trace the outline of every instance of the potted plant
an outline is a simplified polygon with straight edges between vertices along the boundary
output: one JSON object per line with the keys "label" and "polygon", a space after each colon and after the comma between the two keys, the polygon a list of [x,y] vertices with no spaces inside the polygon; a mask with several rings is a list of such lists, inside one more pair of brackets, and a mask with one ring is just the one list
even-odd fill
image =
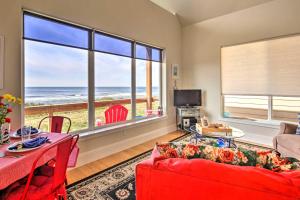
{"label": "potted plant", "polygon": [[10,94],[5,94],[2,96],[0,96],[0,144],[4,143],[5,142],[8,140],[8,135],[7,135],[9,131],[9,126],[4,127],[4,124],[8,123],[9,125],[11,121],[11,120],[8,116],[13,110],[12,111],[12,106],[17,104],[21,104],[21,99],[14,96]]}

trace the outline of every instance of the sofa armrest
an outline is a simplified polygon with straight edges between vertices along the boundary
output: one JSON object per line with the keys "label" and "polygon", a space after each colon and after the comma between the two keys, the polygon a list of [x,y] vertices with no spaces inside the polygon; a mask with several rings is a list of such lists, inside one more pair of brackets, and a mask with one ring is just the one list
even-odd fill
{"label": "sofa armrest", "polygon": [[297,125],[295,124],[293,124],[281,122],[280,125],[280,130],[279,134],[296,134]]}
{"label": "sofa armrest", "polygon": [[276,149],[277,151],[278,143],[277,139],[279,135],[286,134],[296,134],[297,126],[296,124],[293,124],[281,122],[280,125],[280,130],[278,134],[278,135],[273,138],[273,145],[274,149]]}

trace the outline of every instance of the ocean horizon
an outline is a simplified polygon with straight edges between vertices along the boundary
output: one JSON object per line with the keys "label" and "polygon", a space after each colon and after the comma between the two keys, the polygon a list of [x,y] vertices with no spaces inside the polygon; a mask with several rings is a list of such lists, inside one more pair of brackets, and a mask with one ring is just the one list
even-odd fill
{"label": "ocean horizon", "polygon": [[[77,103],[88,102],[88,87],[25,87],[25,105],[51,105],[58,104]],[[125,87],[119,86],[121,87],[95,87],[95,100],[108,99],[126,99],[131,98],[131,87]],[[146,87],[137,87],[136,92],[137,98],[141,97],[145,97],[146,93]],[[159,95],[159,87],[152,87],[153,96],[158,97]]]}

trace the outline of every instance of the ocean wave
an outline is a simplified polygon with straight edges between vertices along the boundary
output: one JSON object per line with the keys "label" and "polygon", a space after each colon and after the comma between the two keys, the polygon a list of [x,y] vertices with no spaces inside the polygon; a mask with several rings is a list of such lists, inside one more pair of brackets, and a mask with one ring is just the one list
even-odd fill
{"label": "ocean wave", "polygon": [[[79,88],[32,88],[29,90],[25,90],[25,104],[48,105],[58,104],[75,103],[88,102],[88,94],[86,90],[87,89]],[[131,88],[115,88],[96,88],[95,95],[95,100],[99,100],[103,98],[122,99],[131,98]],[[137,98],[141,98],[146,96],[146,92],[145,88],[137,88],[137,92],[136,94]],[[153,96],[158,96],[158,90],[153,90]]]}

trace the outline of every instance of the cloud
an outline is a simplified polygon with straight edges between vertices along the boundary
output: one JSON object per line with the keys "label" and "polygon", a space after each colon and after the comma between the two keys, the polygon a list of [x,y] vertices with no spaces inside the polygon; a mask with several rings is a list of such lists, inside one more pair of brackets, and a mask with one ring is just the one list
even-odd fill
{"label": "cloud", "polygon": [[95,53],[95,85],[98,87],[106,87],[110,86],[117,87],[130,87],[131,85],[131,59],[126,57],[117,56],[103,53]]}
{"label": "cloud", "polygon": [[25,41],[25,83],[26,87],[45,86],[87,86],[88,72],[88,52],[84,50],[43,43],[30,41]]}
{"label": "cloud", "polygon": [[[25,40],[25,87],[88,87],[88,51],[80,49],[67,47],[39,42]],[[95,87],[131,87],[131,58],[96,52],[95,55]],[[136,60],[136,82],[138,87],[146,87],[146,61],[142,60]],[[152,77],[153,86],[159,86],[159,64],[154,62],[153,63],[153,73]]]}

